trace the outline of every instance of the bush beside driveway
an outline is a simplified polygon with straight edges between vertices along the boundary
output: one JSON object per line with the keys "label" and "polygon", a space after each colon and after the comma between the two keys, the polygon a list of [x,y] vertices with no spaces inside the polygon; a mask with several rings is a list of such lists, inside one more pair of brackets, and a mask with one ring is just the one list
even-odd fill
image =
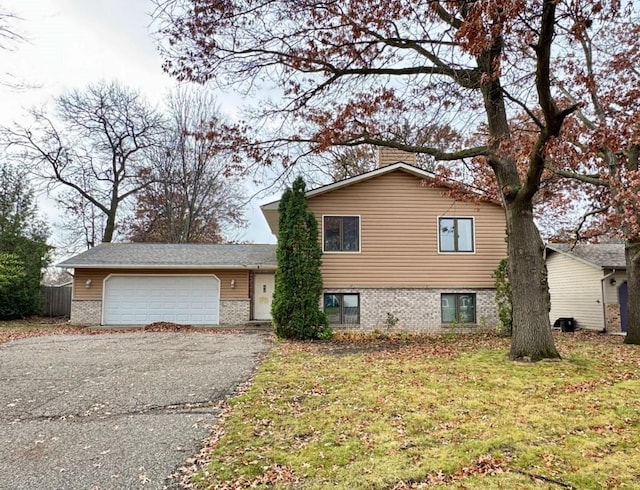
{"label": "bush beside driveway", "polygon": [[175,486],[175,482],[166,479],[195,454],[217,419],[219,402],[234,392],[237,386],[251,375],[257,362],[270,346],[269,337],[263,334],[159,333],[136,332],[93,336],[65,335],[28,338],[0,345],[0,432],[3,440],[0,446],[0,488],[76,489],[159,488]]}

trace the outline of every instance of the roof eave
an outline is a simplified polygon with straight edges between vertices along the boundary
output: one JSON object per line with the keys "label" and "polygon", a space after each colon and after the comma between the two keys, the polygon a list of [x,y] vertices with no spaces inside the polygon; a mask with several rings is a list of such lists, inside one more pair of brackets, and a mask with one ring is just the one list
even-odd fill
{"label": "roof eave", "polygon": [[[611,269],[622,270],[623,268],[618,266],[602,265],[597,263],[577,256],[569,251],[566,251],[555,247],[551,244],[546,244],[546,248],[554,252],[562,254],[568,257],[591,267],[602,270]],[[626,270],[626,266],[624,266],[624,270]]]}
{"label": "roof eave", "polygon": [[71,269],[82,269],[86,268],[97,269],[178,269],[201,270],[209,270],[213,269],[220,270],[235,270],[239,269],[254,270],[275,270],[277,265],[257,264],[216,265],[170,264],[68,264],[64,262],[56,265],[60,268]]}

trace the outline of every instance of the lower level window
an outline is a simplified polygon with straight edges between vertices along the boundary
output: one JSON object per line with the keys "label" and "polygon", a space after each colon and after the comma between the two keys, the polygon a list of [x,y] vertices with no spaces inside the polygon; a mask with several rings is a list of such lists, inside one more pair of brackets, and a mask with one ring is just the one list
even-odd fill
{"label": "lower level window", "polygon": [[336,324],[359,324],[360,316],[359,294],[349,293],[326,293],[324,296],[324,311],[328,319],[329,323]]}
{"label": "lower level window", "polygon": [[476,323],[476,295],[472,293],[447,293],[441,295],[441,307],[442,323]]}

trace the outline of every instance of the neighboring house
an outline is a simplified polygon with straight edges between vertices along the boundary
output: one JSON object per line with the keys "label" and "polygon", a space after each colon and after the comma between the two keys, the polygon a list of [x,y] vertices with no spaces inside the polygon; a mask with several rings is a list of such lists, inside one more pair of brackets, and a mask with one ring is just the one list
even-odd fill
{"label": "neighboring house", "polygon": [[[414,161],[411,155],[400,152],[380,152],[379,169],[307,192],[308,206],[318,220],[322,246],[323,306],[332,324],[365,329],[384,328],[396,323],[399,328],[438,331],[460,326],[497,325],[493,272],[506,254],[504,211],[500,205],[486,202],[460,201],[448,196],[445,188],[425,185],[434,175],[398,159]],[[144,324],[161,320],[195,324],[234,324],[269,319],[276,264],[275,245],[208,245],[102,244],[59,265],[75,270],[71,319],[73,323]],[[274,234],[278,233],[278,205],[277,201],[262,206],[262,211]]]}
{"label": "neighboring house", "polygon": [[580,328],[613,331],[626,331],[627,280],[624,244],[579,244],[575,245],[551,243],[546,246],[546,261],[551,302],[550,320],[552,324],[559,318],[575,318],[576,326]]}
{"label": "neighboring house", "polygon": [[[399,328],[439,331],[454,326],[497,325],[493,271],[507,254],[505,238],[506,223],[501,205],[485,202],[458,201],[446,195],[446,189],[425,185],[425,181],[433,180],[433,174],[398,160],[412,157],[401,152],[380,155],[382,166],[373,171],[307,192],[308,208],[317,217],[323,249],[322,272],[324,293],[323,304],[332,324],[369,329],[382,328],[396,322]],[[278,233],[278,201],[262,205],[262,210],[274,234]]]}
{"label": "neighboring house", "polygon": [[234,324],[245,323],[251,320],[269,320],[276,262],[275,245],[227,245],[113,243],[100,245],[63,262],[58,267],[74,268],[71,322],[77,324],[131,325],[165,321],[197,325]]}

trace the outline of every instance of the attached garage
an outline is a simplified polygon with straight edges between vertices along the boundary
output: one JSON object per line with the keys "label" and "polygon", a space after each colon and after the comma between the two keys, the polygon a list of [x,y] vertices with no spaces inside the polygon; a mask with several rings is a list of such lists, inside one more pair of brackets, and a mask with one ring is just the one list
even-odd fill
{"label": "attached garage", "polygon": [[210,275],[181,276],[175,275],[144,275],[139,276],[125,275],[110,275],[104,282],[103,317],[102,323],[106,325],[131,325],[146,324],[161,321],[195,325],[213,325],[219,323],[220,281],[216,276]]}
{"label": "attached garage", "polygon": [[[160,321],[191,325],[242,325],[254,320],[269,320],[272,284],[258,280],[273,276],[276,266],[276,246],[264,244],[163,244],[141,243],[105,243],[88,250],[63,262],[58,266],[73,270],[73,287],[71,309],[71,323],[81,325],[146,325]],[[254,293],[259,296],[259,302],[254,301]]]}

